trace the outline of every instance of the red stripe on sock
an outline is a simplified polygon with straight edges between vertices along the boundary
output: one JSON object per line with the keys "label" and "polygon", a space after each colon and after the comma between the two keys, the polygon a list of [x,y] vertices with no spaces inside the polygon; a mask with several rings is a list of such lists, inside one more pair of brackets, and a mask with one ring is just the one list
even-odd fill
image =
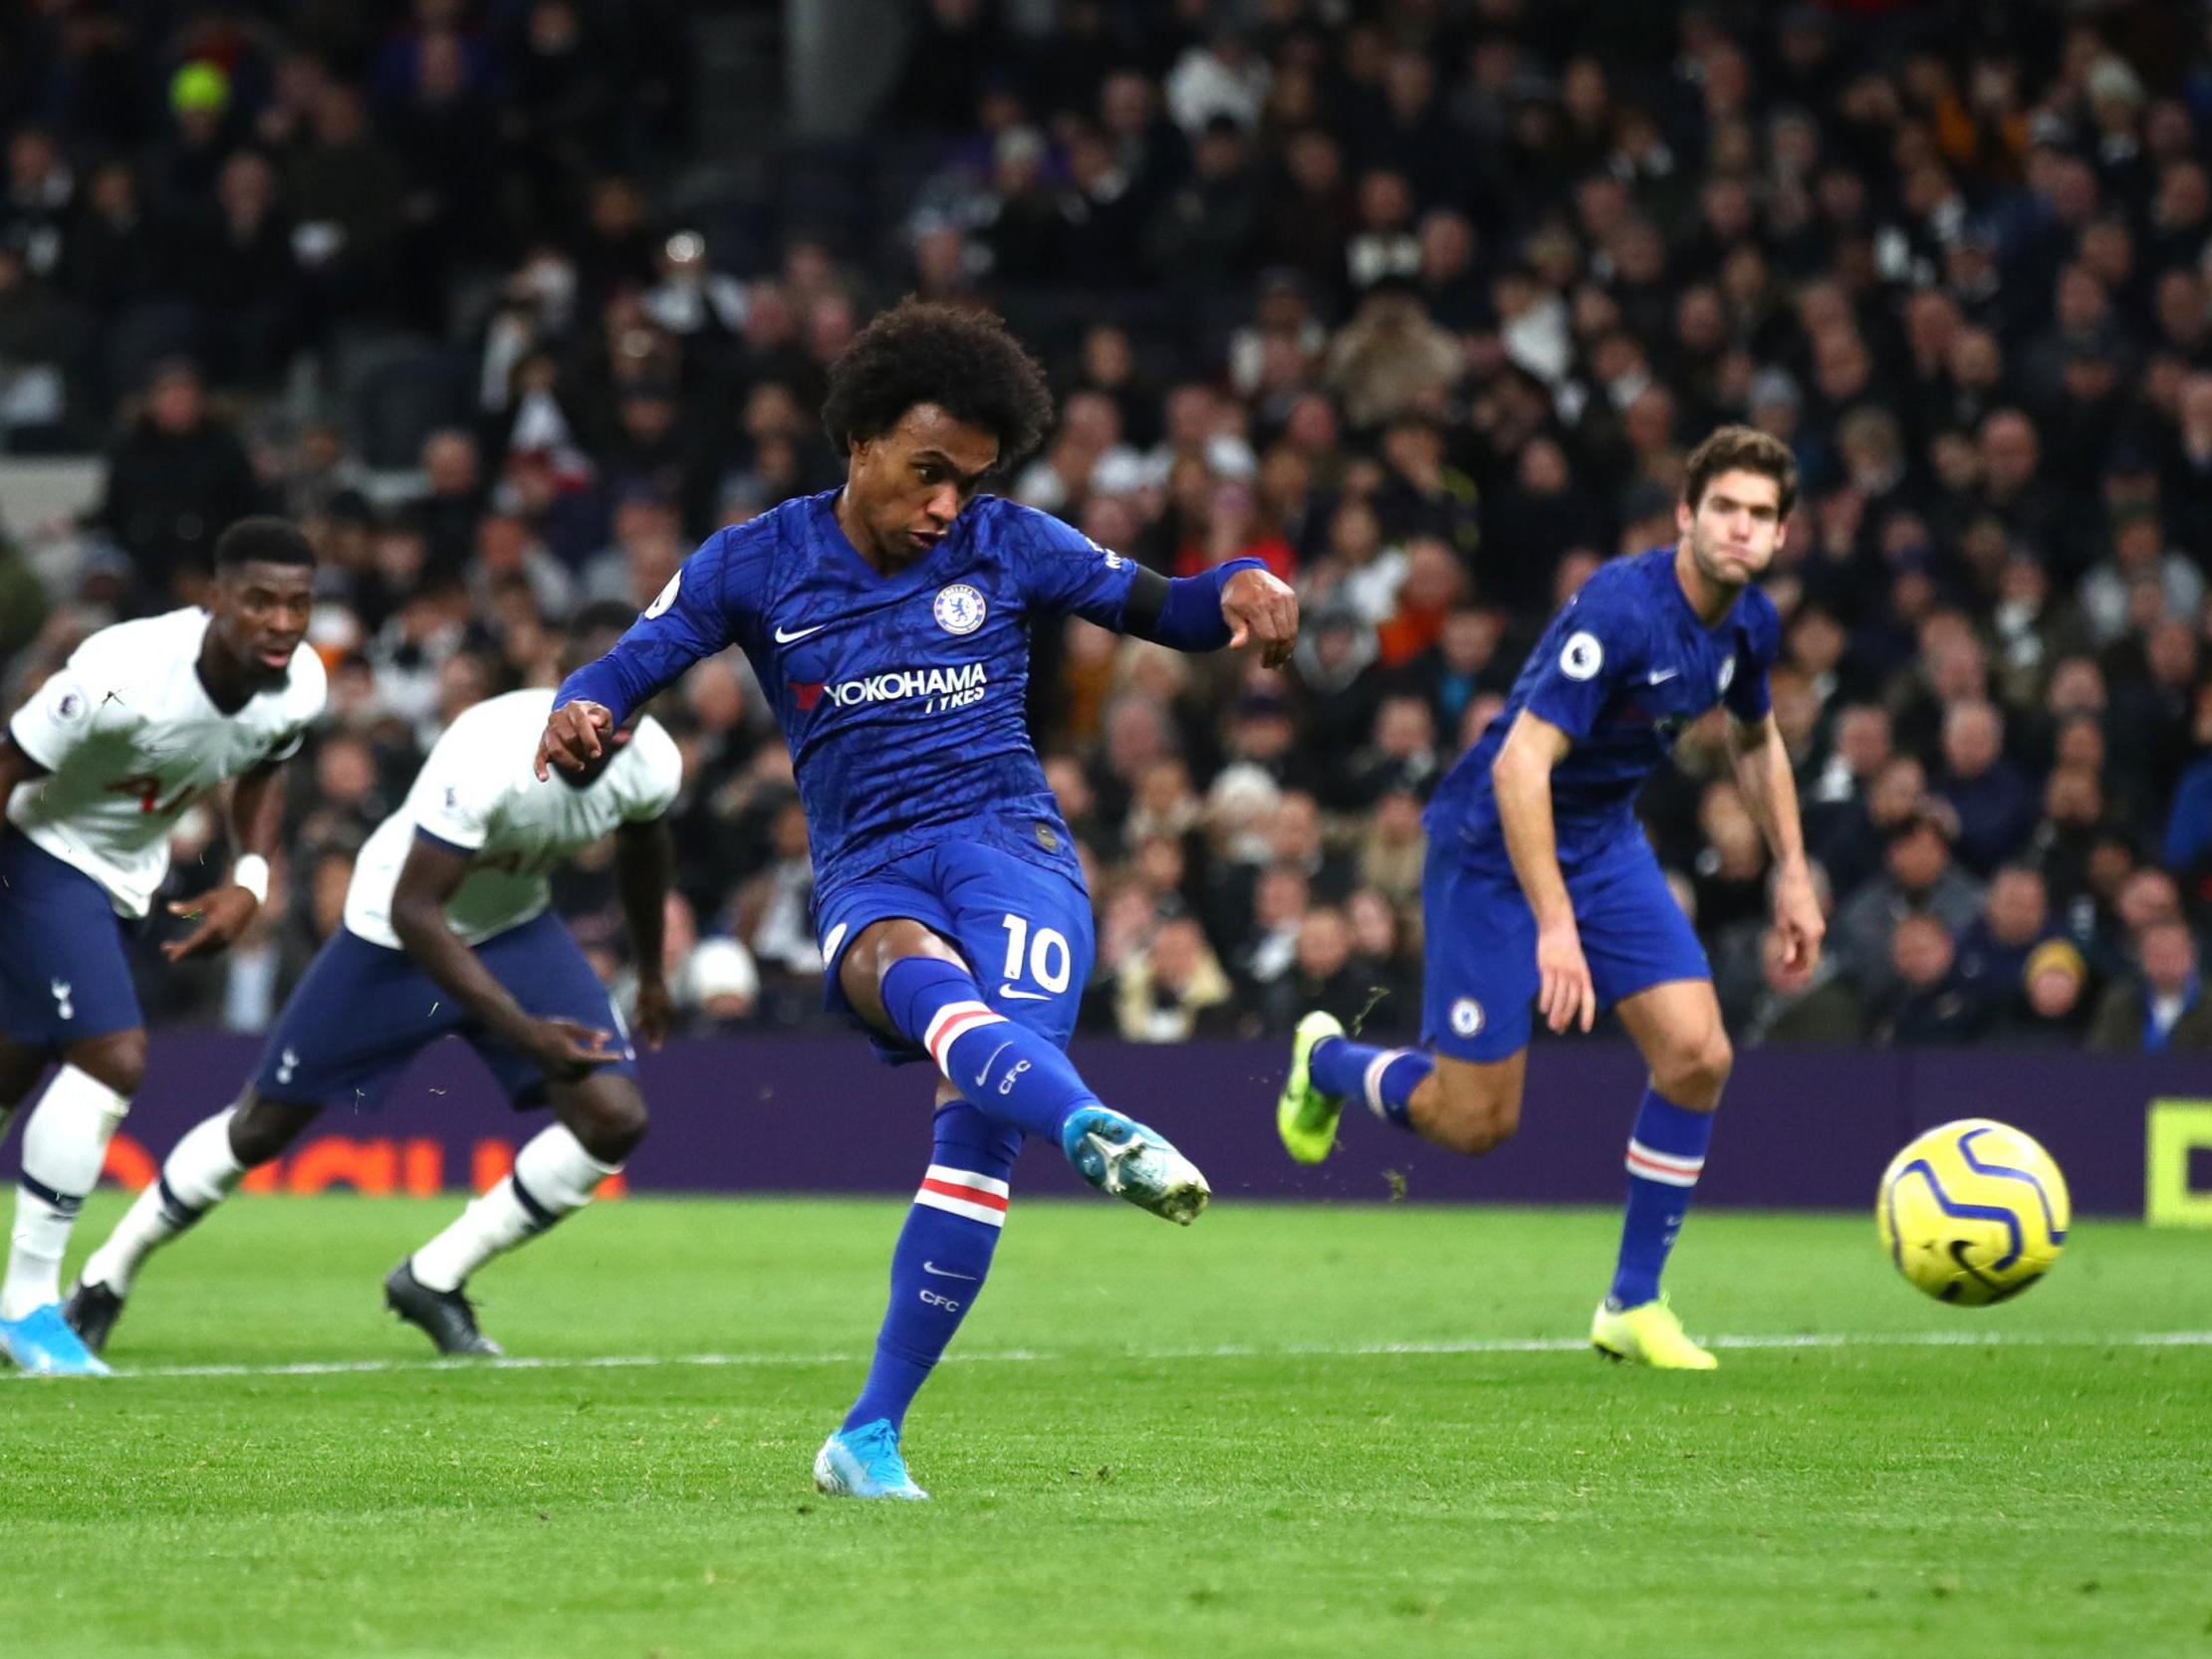
{"label": "red stripe on sock", "polygon": [[932,1178],[924,1178],[919,1190],[959,1199],[1002,1212],[1008,1209],[1007,1198],[980,1188],[957,1184]]}

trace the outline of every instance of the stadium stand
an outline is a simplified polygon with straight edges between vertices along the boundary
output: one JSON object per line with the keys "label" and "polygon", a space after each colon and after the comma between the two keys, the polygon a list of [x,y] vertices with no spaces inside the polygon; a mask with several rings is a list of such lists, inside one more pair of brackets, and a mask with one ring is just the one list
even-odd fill
{"label": "stadium stand", "polygon": [[[301,767],[277,921],[225,966],[146,975],[153,1018],[258,1029],[336,920],[353,852],[455,712],[514,683],[552,683],[557,620],[588,598],[648,599],[701,535],[842,477],[814,419],[827,365],[873,309],[907,291],[1002,310],[1051,367],[1062,410],[1055,435],[1000,487],[1169,574],[1254,554],[1301,588],[1310,630],[1290,670],[1180,658],[1080,624],[1036,641],[1032,719],[1096,878],[1102,955],[1088,1018],[1136,1042],[1279,1029],[1317,1005],[1397,1035],[1414,1019],[1422,799],[1500,700],[1545,615],[1605,557],[1670,540],[1681,456],[1715,422],[1745,418],[1792,444],[1807,487],[1773,591],[1789,630],[1773,689],[1835,908],[1829,961],[1810,987],[1783,984],[1765,941],[1765,855],[1711,729],[1692,729],[1645,811],[1744,1042],[2211,1045],[2192,930],[2212,892],[2212,39],[2197,8],[2152,4],[1591,4],[1450,0],[915,5],[904,62],[862,137],[766,149],[739,166],[700,49],[747,10],[656,1],[186,8],[116,2],[17,9],[0,26],[0,452],[105,456],[99,499],[71,522],[17,523],[0,555],[0,645],[12,701],[103,620],[191,598],[216,530],[252,509],[298,515],[324,556],[314,640],[332,667],[334,716]],[[803,822],[782,745],[736,657],[690,675],[662,715],[685,749],[676,982],[701,1028],[821,1020]],[[613,879],[605,863],[565,881],[561,905],[619,976]]]}

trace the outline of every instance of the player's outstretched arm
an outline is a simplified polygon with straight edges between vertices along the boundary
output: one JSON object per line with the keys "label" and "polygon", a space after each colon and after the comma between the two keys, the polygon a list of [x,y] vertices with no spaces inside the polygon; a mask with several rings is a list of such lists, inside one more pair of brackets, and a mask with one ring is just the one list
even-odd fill
{"label": "player's outstretched arm", "polygon": [[571,673],[560,687],[534,764],[538,779],[548,780],[552,766],[579,773],[603,753],[607,735],[621,727],[636,710],[702,658],[719,652],[738,636],[739,610],[748,608],[747,584],[757,564],[757,550],[739,551],[726,530],[702,545],[607,654]]}
{"label": "player's outstretched arm", "polygon": [[1596,1021],[1597,998],[1558,857],[1552,798],[1552,773],[1571,751],[1573,741],[1562,728],[1525,709],[1517,717],[1492,765],[1491,775],[1509,857],[1537,921],[1541,1012],[1553,1033],[1564,1033],[1572,1023],[1587,1033]]}
{"label": "player's outstretched arm", "polygon": [[1001,522],[1012,526],[1027,555],[1018,565],[1030,604],[1044,611],[1078,615],[1101,626],[1186,652],[1207,652],[1256,642],[1271,668],[1288,661],[1298,639],[1299,607],[1295,591],[1269,573],[1261,559],[1235,558],[1190,577],[1170,579],[1107,550],[1054,516],[1022,507],[1008,507]]}
{"label": "player's outstretched arm", "polygon": [[1818,963],[1826,923],[1806,855],[1797,790],[1787,749],[1771,710],[1756,721],[1728,720],[1729,745],[1737,784],[1745,806],[1766,839],[1777,866],[1774,902],[1776,925],[1784,940],[1784,968],[1795,973],[1810,973]]}
{"label": "player's outstretched arm", "polygon": [[266,762],[241,775],[232,786],[228,816],[234,852],[229,881],[207,892],[168,904],[170,914],[198,920],[199,925],[183,939],[167,942],[160,949],[169,962],[218,953],[238,939],[267,899],[270,857],[276,852],[281,837],[285,799],[283,762]]}
{"label": "player's outstretched arm", "polygon": [[659,1050],[673,1024],[673,1001],[663,973],[665,905],[672,881],[674,850],[672,835],[664,819],[656,818],[647,822],[623,824],[615,836],[617,885],[638,965],[638,982],[634,1015],[635,1033],[648,1049]]}
{"label": "player's outstretched arm", "polygon": [[1255,560],[1235,560],[1192,577],[1171,580],[1139,567],[1130,583],[1121,611],[1120,630],[1182,651],[1199,652],[1259,644],[1265,664],[1276,668],[1288,661],[1298,639],[1299,609],[1296,593]]}
{"label": "player's outstretched arm", "polygon": [[492,1033],[535,1061],[556,1080],[573,1080],[618,1056],[612,1049],[614,1034],[562,1019],[540,1019],[529,1015],[447,923],[443,907],[470,873],[473,855],[419,831],[399,872],[390,905],[390,925],[410,959]]}

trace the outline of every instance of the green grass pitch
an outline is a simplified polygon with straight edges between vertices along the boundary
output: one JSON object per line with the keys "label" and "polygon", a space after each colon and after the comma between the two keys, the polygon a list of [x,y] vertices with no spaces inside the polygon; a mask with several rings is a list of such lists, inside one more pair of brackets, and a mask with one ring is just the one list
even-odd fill
{"label": "green grass pitch", "polygon": [[[486,1325],[531,1365],[441,1368],[376,1306],[380,1275],[456,1202],[243,1199],[148,1268],[111,1357],[143,1373],[101,1385],[0,1377],[0,1654],[45,1655],[1669,1655],[2208,1654],[2212,1641],[2212,1238],[2087,1221],[2052,1278],[2018,1303],[1971,1314],[1924,1303],[1889,1272],[1867,1218],[1693,1215],[1669,1282],[1692,1332],[1740,1335],[1712,1376],[1660,1375],[1608,1364],[1577,1346],[1609,1264],[1615,1220],[1599,1212],[1220,1207],[1186,1234],[1111,1204],[1017,1204],[991,1288],[908,1424],[908,1453],[933,1505],[863,1506],[816,1497],[809,1462],[859,1382],[901,1206],[887,1201],[626,1201],[605,1205],[482,1276]],[[103,1198],[79,1232],[82,1253],[117,1215]]]}

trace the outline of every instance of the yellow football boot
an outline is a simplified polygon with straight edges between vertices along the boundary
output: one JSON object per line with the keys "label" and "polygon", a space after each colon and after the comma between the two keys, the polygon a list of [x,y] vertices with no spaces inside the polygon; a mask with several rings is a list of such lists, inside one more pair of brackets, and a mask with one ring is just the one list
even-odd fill
{"label": "yellow football boot", "polygon": [[1311,1084],[1310,1064],[1314,1049],[1323,1039],[1344,1036],[1343,1024],[1331,1014],[1319,1011],[1307,1014],[1296,1026],[1291,1070],[1278,1102],[1278,1128],[1281,1139],[1294,1160],[1307,1164],[1322,1163],[1333,1150],[1343,1102],[1320,1092]]}
{"label": "yellow football boot", "polygon": [[1717,1368],[1717,1358],[1686,1336],[1677,1317],[1663,1299],[1616,1311],[1601,1302],[1594,1318],[1591,1335],[1592,1345],[1609,1357],[1665,1369],[1710,1370]]}

